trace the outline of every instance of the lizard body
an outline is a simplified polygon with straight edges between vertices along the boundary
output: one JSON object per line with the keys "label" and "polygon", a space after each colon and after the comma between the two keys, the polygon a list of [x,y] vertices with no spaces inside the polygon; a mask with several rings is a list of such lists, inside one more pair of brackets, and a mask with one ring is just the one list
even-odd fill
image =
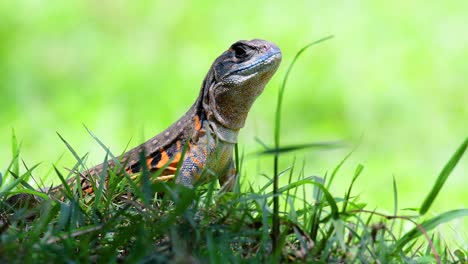
{"label": "lizard body", "polygon": [[[138,146],[127,152],[118,158],[126,173],[130,175],[138,173],[142,170],[141,157],[143,151],[145,164],[150,171],[156,171],[166,166],[158,180],[170,180],[176,177],[176,182],[191,188],[199,180],[206,180],[204,175],[218,177],[222,187],[228,190],[234,186],[236,174],[232,154],[239,130],[243,127],[248,113],[253,103],[277,69],[281,61],[281,52],[277,46],[264,40],[255,39],[250,41],[239,41],[234,44],[214,61],[203,82],[198,98],[189,110],[177,121],[164,131]],[[93,190],[89,176],[108,174],[102,170],[115,167],[114,161],[110,161],[106,164],[100,164],[82,173],[81,184],[83,193],[92,194]],[[182,161],[182,151],[187,144],[187,150]],[[181,166],[177,176],[175,175],[177,166],[181,161]],[[52,189],[49,193],[53,193],[59,190],[60,186]]]}

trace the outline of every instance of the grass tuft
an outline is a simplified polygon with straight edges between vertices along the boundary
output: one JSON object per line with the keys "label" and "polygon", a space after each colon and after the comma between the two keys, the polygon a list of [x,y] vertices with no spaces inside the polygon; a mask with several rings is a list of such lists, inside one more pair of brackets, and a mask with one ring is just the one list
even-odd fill
{"label": "grass tuft", "polygon": [[[12,143],[12,158],[5,171],[0,172],[0,262],[11,263],[115,262],[198,263],[435,263],[466,263],[468,254],[466,245],[447,244],[435,227],[468,216],[468,209],[451,210],[429,217],[425,216],[438,193],[467,148],[468,138],[455,152],[443,169],[417,215],[399,215],[397,183],[393,178],[394,210],[391,215],[372,209],[366,209],[366,203],[353,193],[353,187],[359,184],[358,177],[365,172],[363,164],[357,164],[349,186],[343,196],[334,194],[330,188],[335,176],[354,151],[345,156],[330,175],[307,177],[303,165],[295,159],[288,167],[280,168],[278,164],[279,154],[294,153],[310,148],[319,149],[342,146],[341,142],[280,146],[280,108],[286,82],[294,62],[305,48],[298,53],[289,67],[279,94],[277,109],[274,146],[270,148],[258,139],[265,150],[257,154],[274,156],[273,175],[262,175],[269,179],[265,185],[257,188],[245,182],[233,192],[219,192],[215,179],[192,189],[174,183],[156,182],[151,179],[160,175],[161,171],[151,173],[146,167],[138,177],[130,177],[122,168],[114,167],[107,176],[97,175],[90,179],[95,195],[87,196],[81,193],[78,176],[72,173],[86,168],[86,155],[80,155],[60,134],[59,136],[77,162],[70,171],[60,169],[59,164],[53,164],[53,172],[63,185],[59,192],[48,193],[42,185],[37,190],[28,183],[39,164],[29,167],[20,163],[20,146],[13,130]],[[91,135],[106,152],[105,161],[119,161],[100,140],[88,130]],[[240,174],[250,172],[242,172],[243,153],[235,146],[236,166]],[[280,187],[278,179],[282,176],[287,177],[287,183]],[[412,225],[409,231],[403,232],[408,224]]]}

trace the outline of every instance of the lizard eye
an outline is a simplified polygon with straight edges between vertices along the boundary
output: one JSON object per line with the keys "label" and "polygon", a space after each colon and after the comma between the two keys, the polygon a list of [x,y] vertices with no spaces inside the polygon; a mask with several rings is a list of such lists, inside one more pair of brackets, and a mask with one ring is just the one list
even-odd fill
{"label": "lizard eye", "polygon": [[236,58],[241,59],[246,57],[247,55],[247,53],[244,47],[240,45],[235,45],[231,48],[234,50],[235,56]]}

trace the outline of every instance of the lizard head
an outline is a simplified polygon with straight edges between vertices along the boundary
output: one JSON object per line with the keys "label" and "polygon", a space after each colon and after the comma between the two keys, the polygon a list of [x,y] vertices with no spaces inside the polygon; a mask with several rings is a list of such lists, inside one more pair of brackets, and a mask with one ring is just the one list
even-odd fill
{"label": "lizard head", "polygon": [[254,101],[261,93],[267,83],[276,71],[281,61],[282,56],[279,48],[274,44],[263,40],[255,39],[250,41],[241,40],[235,43],[227,50],[215,60],[208,75],[211,80],[207,80],[208,84],[205,88],[204,102],[203,105],[208,114],[212,114],[215,120],[223,126],[229,129],[238,130],[243,127],[248,113]]}

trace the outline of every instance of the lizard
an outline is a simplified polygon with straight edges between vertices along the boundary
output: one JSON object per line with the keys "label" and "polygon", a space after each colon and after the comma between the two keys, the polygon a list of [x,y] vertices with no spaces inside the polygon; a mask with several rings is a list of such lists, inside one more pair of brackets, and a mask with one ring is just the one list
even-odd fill
{"label": "lizard", "polygon": [[[230,191],[235,186],[237,174],[233,159],[233,150],[236,143],[239,131],[244,125],[249,111],[252,105],[276,71],[282,59],[281,51],[275,44],[261,39],[254,39],[249,41],[241,40],[234,43],[214,61],[204,79],[197,99],[184,115],[165,130],[117,158],[125,172],[131,175],[139,174],[145,165],[152,172],[164,168],[157,180],[167,181],[172,180],[187,187],[192,188],[197,181],[205,180],[211,177],[218,177],[219,183],[223,190]],[[91,195],[94,191],[90,176],[106,175],[108,170],[113,168],[117,165],[111,160],[84,171],[80,176],[81,189],[84,195]],[[49,195],[59,192],[64,187],[60,185],[49,189]],[[185,155],[181,156],[185,145],[187,145]],[[180,161],[181,165],[176,176],[177,166]]]}

